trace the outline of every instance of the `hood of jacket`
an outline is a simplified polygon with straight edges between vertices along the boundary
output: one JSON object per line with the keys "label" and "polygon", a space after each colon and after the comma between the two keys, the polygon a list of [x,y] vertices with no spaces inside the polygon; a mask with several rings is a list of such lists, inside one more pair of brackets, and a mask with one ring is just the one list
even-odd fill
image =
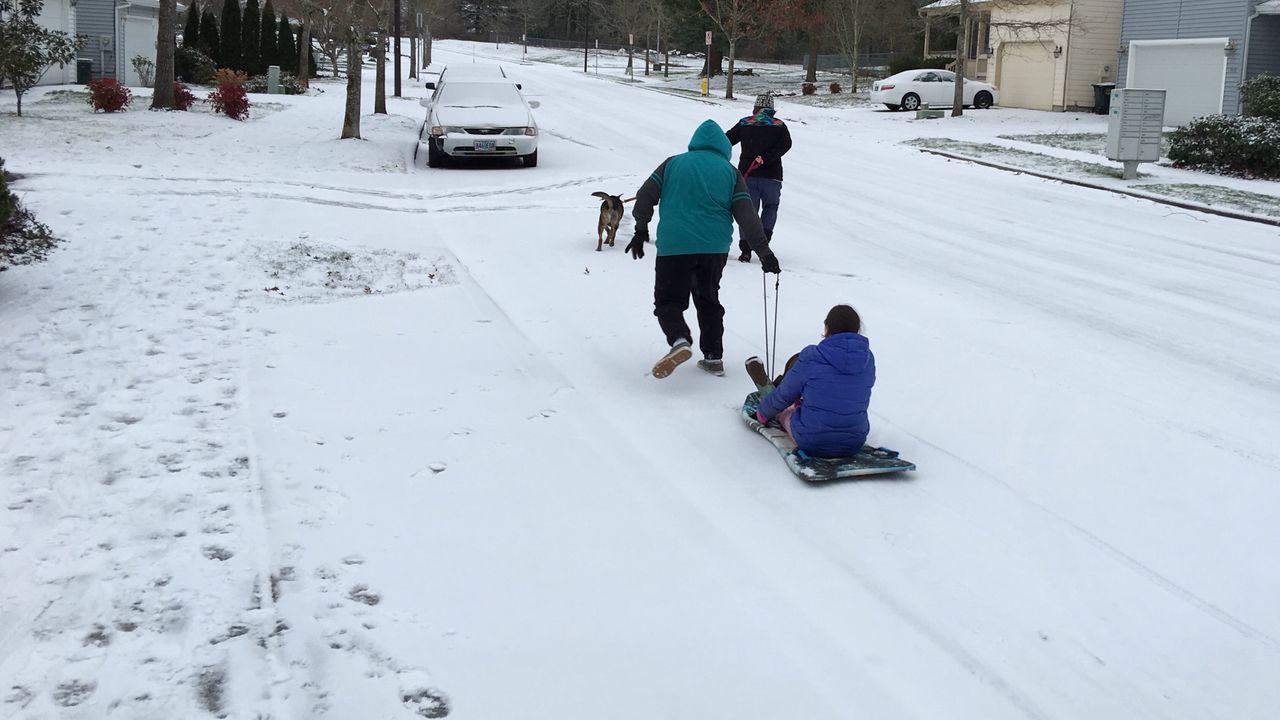
{"label": "hood of jacket", "polygon": [[818,353],[823,357],[825,361],[842,374],[854,374],[864,371],[871,360],[871,356],[868,339],[857,333],[846,332],[831,335],[822,340],[817,346]]}
{"label": "hood of jacket", "polygon": [[718,153],[728,162],[731,158],[731,145],[726,135],[717,123],[712,120],[706,120],[696,129],[688,145],[688,151],[712,151]]}

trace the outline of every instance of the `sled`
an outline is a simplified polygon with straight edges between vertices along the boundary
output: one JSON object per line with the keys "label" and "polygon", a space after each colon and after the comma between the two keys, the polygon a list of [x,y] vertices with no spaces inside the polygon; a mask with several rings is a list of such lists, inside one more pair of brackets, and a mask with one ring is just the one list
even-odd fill
{"label": "sled", "polygon": [[772,443],[793,473],[807,482],[817,483],[846,478],[864,477],[916,470],[915,464],[900,458],[897,451],[865,445],[857,455],[851,457],[831,458],[813,458],[797,448],[795,443],[785,430],[772,421],[768,424],[761,424],[756,417],[760,394],[753,392],[746,397],[742,410],[743,419],[747,425]]}

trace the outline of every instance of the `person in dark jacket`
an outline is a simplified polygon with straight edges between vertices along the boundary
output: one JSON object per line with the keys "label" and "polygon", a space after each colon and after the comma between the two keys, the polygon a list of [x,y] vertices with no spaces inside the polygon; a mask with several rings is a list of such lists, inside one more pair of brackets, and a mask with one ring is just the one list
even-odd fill
{"label": "person in dark jacket", "polygon": [[[788,128],[782,120],[776,118],[773,98],[769,93],[757,96],[752,114],[741,119],[725,133],[731,145],[742,144],[738,165],[739,171],[745,176],[752,203],[761,220],[766,237],[771,240],[776,222],[780,200],[783,177],[782,157],[791,147],[792,143]],[[739,243],[740,254],[738,259],[743,262],[750,262],[752,249],[744,236]]]}
{"label": "person in dark jacket", "polygon": [[808,346],[789,361],[787,370],[773,390],[759,358],[747,360],[747,370],[763,396],[757,410],[757,419],[764,424],[775,417],[796,442],[798,448],[815,457],[842,457],[855,455],[863,447],[869,432],[868,408],[875,377],[875,361],[867,339],[860,334],[861,322],[858,313],[849,305],[837,305],[830,310],[824,323],[824,338],[819,344]]}
{"label": "person in dark jacket", "polygon": [[779,273],[780,268],[754,210],[743,179],[730,163],[731,148],[725,135],[714,121],[706,120],[696,129],[688,145],[688,152],[667,158],[647,179],[637,193],[634,209],[635,234],[625,251],[641,260],[655,206],[661,204],[661,216],[657,229],[655,271],[654,313],[671,349],[652,368],[655,378],[665,378],[692,355],[692,334],[683,316],[692,296],[699,324],[699,345],[704,357],[697,365],[712,374],[723,375],[723,308],[719,299],[720,280],[733,239],[733,225],[735,220],[749,245],[759,254],[764,272]]}

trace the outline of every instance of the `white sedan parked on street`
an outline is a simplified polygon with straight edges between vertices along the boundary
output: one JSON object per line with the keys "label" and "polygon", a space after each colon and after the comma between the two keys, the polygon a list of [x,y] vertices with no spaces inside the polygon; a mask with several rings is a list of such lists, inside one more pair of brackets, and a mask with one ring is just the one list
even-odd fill
{"label": "white sedan parked on street", "polygon": [[458,82],[443,83],[434,99],[422,100],[429,110],[419,137],[415,158],[425,153],[429,167],[442,167],[450,158],[473,157],[505,157],[521,159],[525,167],[537,166],[538,128],[531,111],[531,104],[527,103],[515,84],[508,82]]}
{"label": "white sedan parked on street", "polygon": [[[947,70],[919,69],[905,71],[874,83],[869,98],[874,103],[882,103],[892,110],[900,109],[911,111],[918,110],[923,103],[933,108],[953,106],[955,74]],[[991,84],[965,79],[963,91],[963,103],[965,107],[972,106],[979,109],[986,109],[998,103],[998,89]]]}

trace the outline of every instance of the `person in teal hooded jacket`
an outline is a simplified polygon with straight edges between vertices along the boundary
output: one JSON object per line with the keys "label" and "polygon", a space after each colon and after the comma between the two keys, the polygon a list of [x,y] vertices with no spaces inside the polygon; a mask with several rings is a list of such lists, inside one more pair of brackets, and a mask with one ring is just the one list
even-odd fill
{"label": "person in teal hooded jacket", "polygon": [[699,324],[700,369],[723,376],[723,308],[719,299],[719,284],[733,240],[733,225],[735,220],[746,243],[760,258],[763,272],[780,273],[780,266],[771,249],[741,173],[731,164],[731,143],[717,123],[707,119],[695,130],[685,153],[667,158],[647,179],[637,193],[634,209],[635,235],[625,250],[641,260],[655,206],[660,205],[661,215],[656,234],[654,313],[671,349],[654,365],[653,376],[662,379],[692,355],[692,334],[683,317],[692,296]]}

